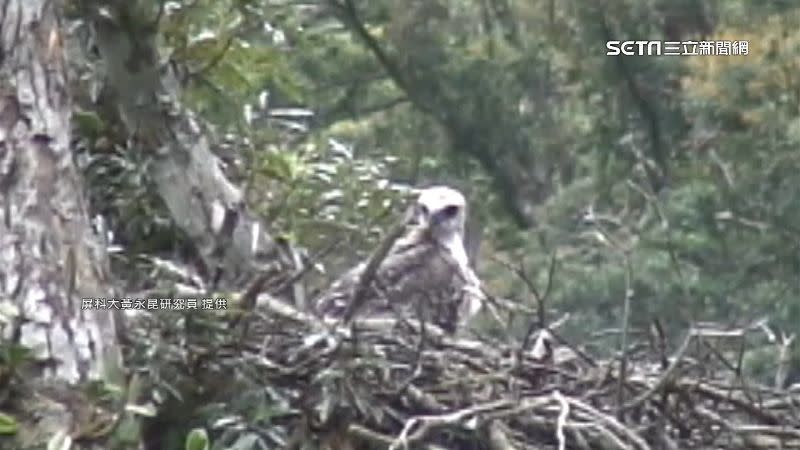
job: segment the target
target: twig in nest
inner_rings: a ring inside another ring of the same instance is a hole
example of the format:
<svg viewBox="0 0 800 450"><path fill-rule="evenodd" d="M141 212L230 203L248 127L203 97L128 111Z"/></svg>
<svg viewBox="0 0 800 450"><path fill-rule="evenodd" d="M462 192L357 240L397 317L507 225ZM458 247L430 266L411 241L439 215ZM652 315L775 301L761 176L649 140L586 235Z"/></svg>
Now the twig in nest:
<svg viewBox="0 0 800 450"><path fill-rule="evenodd" d="M557 429L556 434L559 445L559 450L565 450L565 441L564 428L570 409L569 404L565 398L557 389L553 394L554 399L560 403L560 410L557 422Z"/></svg>
<svg viewBox="0 0 800 450"><path fill-rule="evenodd" d="M568 348L576 354L583 361L593 367L598 367L598 363L588 354L577 346L571 343L560 335L555 329L559 327L570 318L570 315L567 313L547 328L553 338L560 344Z"/></svg>
<svg viewBox="0 0 800 450"><path fill-rule="evenodd" d="M633 270L631 264L630 257L627 252L623 252L625 276L625 292L623 302L623 314L621 326L620 353L620 365L617 389L617 418L622 419L622 409L624 402L624 391L627 380L628 364L628 338L630 322L631 307L631 303L633 295Z"/></svg>
<svg viewBox="0 0 800 450"><path fill-rule="evenodd" d="M705 329L695 328L690 329L681 346L675 354L669 366L663 373L652 387L631 401L622 406L619 410L623 411L638 407L655 394L661 390L666 383L672 379L689 348L690 344L697 338L702 337L729 338L738 338L744 335L748 331L760 327L760 320L758 322L743 328L728 331L724 330Z"/></svg>
<svg viewBox="0 0 800 450"><path fill-rule="evenodd" d="M348 323L352 318L354 314L358 311L366 300L369 287L380 265L385 259L396 241L404 234L406 227L406 221L404 221L394 227L373 254L370 258L365 269L360 276L352 298L346 309L342 319L344 323Z"/></svg>
<svg viewBox="0 0 800 450"><path fill-rule="evenodd" d="M500 421L495 420L490 423L488 427L489 440L491 449L494 450L515 450L515 447L511 443Z"/></svg>
<svg viewBox="0 0 800 450"><path fill-rule="evenodd" d="M419 416L409 419L404 426L400 434L389 448L389 450L408 449L410 444L420 440L425 437L432 428L442 426L460 423L468 418L473 417L477 414L494 410L508 406L509 402L505 400L501 400L488 403L476 405L472 407L441 415L437 415ZM418 426L419 426L416 432L411 435L411 431Z"/></svg>
<svg viewBox="0 0 800 450"><path fill-rule="evenodd" d="M680 347L673 357L669 367L662 374L654 385L649 389L631 401L627 403L620 408L621 412L638 407L660 390L667 382L677 370L695 335L694 331L690 330Z"/></svg>
<svg viewBox="0 0 800 450"><path fill-rule="evenodd" d="M617 434L624 435L627 439L635 444L639 448L643 450L650 450L650 446L634 431L624 425L614 417L603 413L591 406L583 402L573 398L569 398L568 400L576 412L582 412L594 419L593 422L597 422L598 427L601 423L616 431L617 435L609 430L609 436L618 441ZM630 448L630 446L624 445L620 442L617 443L622 448Z"/></svg>
<svg viewBox="0 0 800 450"><path fill-rule="evenodd" d="M281 292L288 287L301 279L313 269L318 262L340 247L345 240L337 240L303 262L301 267L297 270L289 277L283 280L276 286L270 286L269 292L274 295Z"/></svg>
<svg viewBox="0 0 800 450"><path fill-rule="evenodd" d="M531 336L537 327L541 329L546 327L546 303L549 297L553 284L557 259L554 252L550 259L547 282L544 293L541 294L533 281L527 273L523 260L518 267L498 257L491 258L510 271L524 283L533 296L537 304L537 308L533 316L537 320L531 320L525 335L523 348L527 346Z"/></svg>

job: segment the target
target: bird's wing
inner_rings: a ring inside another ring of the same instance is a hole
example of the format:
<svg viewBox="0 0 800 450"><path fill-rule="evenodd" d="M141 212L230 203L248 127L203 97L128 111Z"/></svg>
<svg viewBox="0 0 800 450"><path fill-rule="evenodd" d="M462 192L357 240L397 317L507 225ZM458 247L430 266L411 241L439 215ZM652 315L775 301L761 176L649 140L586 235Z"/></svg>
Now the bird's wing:
<svg viewBox="0 0 800 450"><path fill-rule="evenodd" d="M451 333L477 313L482 304L483 297L480 281L472 269L448 249L433 244L429 241L400 241L390 252L380 265L369 285L366 302L361 312L369 315L385 313L392 311L409 310L416 315L421 304L425 322L431 322ZM353 299L355 290L367 265L365 261L348 271L320 296L316 303L316 313L324 317L342 317Z"/></svg>
<svg viewBox="0 0 800 450"><path fill-rule="evenodd" d="M436 275L435 270L425 270L435 258L436 248L426 243L409 244L400 242L392 249L387 257L382 261L369 285L367 296L367 301L371 310L379 308L379 304L396 299L401 300L410 290L423 289L430 285L432 277ZM351 269L333 283L330 288L321 295L316 302L316 312L322 316L331 317L342 317L353 296L368 263L364 262Z"/></svg>

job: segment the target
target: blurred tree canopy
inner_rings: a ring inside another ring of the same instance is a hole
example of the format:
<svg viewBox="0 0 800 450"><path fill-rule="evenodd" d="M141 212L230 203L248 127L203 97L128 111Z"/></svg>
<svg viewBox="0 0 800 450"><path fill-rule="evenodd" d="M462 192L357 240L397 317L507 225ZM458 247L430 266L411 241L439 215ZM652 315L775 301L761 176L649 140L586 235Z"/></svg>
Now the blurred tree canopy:
<svg viewBox="0 0 800 450"><path fill-rule="evenodd" d="M152 19L160 64L173 75L175 95L208 123L214 151L225 163L224 173L245 189L246 201L268 224L273 234L297 246L316 269L306 280L311 293L367 254L398 214L402 197L411 187L444 182L464 190L471 204L470 238L481 245L474 264L492 294L546 309L548 322L569 314L565 334L583 338L595 332L597 350L615 351L626 302L634 332L643 332L658 318L673 340L689 322L716 320L741 326L766 316L777 329L796 330L800 315L800 6L793 1L705 0L368 0L156 0L138 2L143 16ZM159 272L148 257L189 259L191 241L173 226L164 205L152 193L146 162L131 146L96 81L98 62L90 52L74 59L75 149L88 183L92 211L107 218L114 236L113 268L132 290L152 289ZM737 56L606 56L606 40L748 40L749 54ZM102 7L87 1L66 3L66 18L80 25L87 9ZM756 350L748 354L751 371L768 374L770 361ZM510 332L523 335L531 317L509 320ZM76 25L71 37L92 47L92 34ZM506 331L487 323L490 332Z"/></svg>
<svg viewBox="0 0 800 450"><path fill-rule="evenodd" d="M201 1L164 3L156 37L164 63L175 67L184 100L214 125L218 155L228 156L230 173L247 187L248 199L279 233L315 254L335 239L347 241L353 252L329 252L327 272L334 275L363 254L390 220L397 195L409 186L435 182L452 183L467 192L482 240L477 265L494 293L534 302L524 282L505 263L524 261L525 276L542 290L551 273L553 283L546 303L557 312L569 312L598 329L617 323L627 284L633 291L632 318L643 324L655 316L676 324L699 319L749 320L765 315L784 328L799 320L796 173L799 132L797 55L799 7L790 2L686 0L615 0L602 3L498 0L296 1ZM167 224L147 198L119 194L141 184L124 166L113 196L108 186L94 190L97 210L111 211L128 230L115 230L133 248L157 252L169 240L143 231ZM747 40L748 56L606 57L605 40L645 39ZM92 156L112 135L81 128ZM94 170L108 170L113 160L106 155Z"/></svg>

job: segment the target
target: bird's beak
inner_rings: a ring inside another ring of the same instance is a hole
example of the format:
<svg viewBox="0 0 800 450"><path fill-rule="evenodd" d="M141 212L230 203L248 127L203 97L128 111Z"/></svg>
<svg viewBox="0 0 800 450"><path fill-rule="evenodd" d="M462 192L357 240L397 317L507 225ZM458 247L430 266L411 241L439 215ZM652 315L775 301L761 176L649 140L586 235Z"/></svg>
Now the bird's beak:
<svg viewBox="0 0 800 450"><path fill-rule="evenodd" d="M455 206L449 206L438 211L432 216L430 220L434 223L438 223L442 222L446 220L450 220L458 214L459 208Z"/></svg>

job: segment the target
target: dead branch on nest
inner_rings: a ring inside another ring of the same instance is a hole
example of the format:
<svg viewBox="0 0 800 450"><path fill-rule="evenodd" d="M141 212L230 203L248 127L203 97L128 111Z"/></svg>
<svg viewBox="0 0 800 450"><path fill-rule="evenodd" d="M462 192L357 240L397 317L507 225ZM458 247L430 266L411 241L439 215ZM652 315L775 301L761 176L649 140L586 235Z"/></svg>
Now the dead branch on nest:
<svg viewBox="0 0 800 450"><path fill-rule="evenodd" d="M535 332L545 342L524 349L519 342L499 338L452 336L430 323L421 323L412 317L374 318L354 317L350 324L323 320L264 293L257 300L245 345L236 345L236 352L215 354L213 364L235 373L244 373L281 400L285 412L269 426L277 447L290 436L302 435L304 440L320 440L308 449L323 448L325 435L360 443L354 448L515 450L520 449L682 449L719 448L732 449L798 448L800 441L800 390L764 385L748 379L724 358L735 359L740 339L764 327L762 323L735 329L706 326L689 329L683 341L661 364L664 356L645 345L627 347L625 375L621 373L619 357L592 356L584 345L564 345L545 328ZM219 334L207 347L219 346ZM197 377L197 366L186 372ZM620 409L619 394L625 398ZM309 428L298 434L304 423Z"/></svg>

